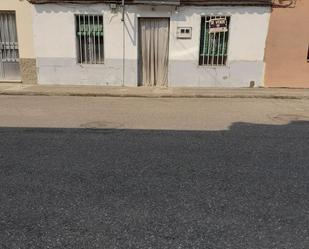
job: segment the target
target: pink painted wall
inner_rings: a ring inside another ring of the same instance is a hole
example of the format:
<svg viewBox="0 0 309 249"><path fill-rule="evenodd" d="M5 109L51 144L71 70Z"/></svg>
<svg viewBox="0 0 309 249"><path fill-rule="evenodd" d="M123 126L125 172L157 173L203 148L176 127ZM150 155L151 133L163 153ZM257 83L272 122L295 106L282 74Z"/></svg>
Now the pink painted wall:
<svg viewBox="0 0 309 249"><path fill-rule="evenodd" d="M309 43L309 0L297 0L296 7L292 8L274 8L270 19L270 23L265 54L266 67L265 72L265 87L280 87L303 88L309 88L309 64L307 61L307 55Z"/></svg>

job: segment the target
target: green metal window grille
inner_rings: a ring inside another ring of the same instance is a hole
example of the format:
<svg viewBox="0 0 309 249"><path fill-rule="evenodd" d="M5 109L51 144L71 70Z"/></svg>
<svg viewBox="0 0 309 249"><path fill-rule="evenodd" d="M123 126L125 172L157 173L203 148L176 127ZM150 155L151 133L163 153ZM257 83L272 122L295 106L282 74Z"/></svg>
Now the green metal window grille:
<svg viewBox="0 0 309 249"><path fill-rule="evenodd" d="M85 64L102 64L104 61L104 36L103 15L94 15L82 14L80 15L76 15L76 34L78 55L78 63Z"/></svg>
<svg viewBox="0 0 309 249"><path fill-rule="evenodd" d="M103 36L103 25L93 25L89 26L88 24L81 24L83 25L79 25L77 33L80 36Z"/></svg>
<svg viewBox="0 0 309 249"><path fill-rule="evenodd" d="M226 65L228 48L229 30L230 17L222 16L206 16L208 17L203 16L201 19L201 29L200 44L199 61L199 65L216 66L222 66ZM217 27L213 23L223 23Z"/></svg>

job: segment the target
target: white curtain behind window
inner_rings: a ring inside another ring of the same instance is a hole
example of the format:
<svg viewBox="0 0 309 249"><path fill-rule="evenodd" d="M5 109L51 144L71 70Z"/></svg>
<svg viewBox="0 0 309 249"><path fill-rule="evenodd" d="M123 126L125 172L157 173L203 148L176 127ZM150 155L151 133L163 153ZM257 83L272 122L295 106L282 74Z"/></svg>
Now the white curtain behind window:
<svg viewBox="0 0 309 249"><path fill-rule="evenodd" d="M141 55L141 75L142 85L147 86L153 86L166 87L168 82L168 64L169 42L169 19L157 18L141 18L140 21L140 40L141 44L140 49Z"/></svg>

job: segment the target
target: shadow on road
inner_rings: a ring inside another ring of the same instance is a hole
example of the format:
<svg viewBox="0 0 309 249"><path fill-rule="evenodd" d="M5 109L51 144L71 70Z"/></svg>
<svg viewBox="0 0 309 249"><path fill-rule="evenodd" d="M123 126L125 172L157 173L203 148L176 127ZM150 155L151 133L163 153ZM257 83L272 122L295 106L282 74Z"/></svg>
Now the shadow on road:
<svg viewBox="0 0 309 249"><path fill-rule="evenodd" d="M266 125L242 123L235 123L227 131L183 131L59 129L0 128L1 145L0 150L0 240L3 248L158 248L260 249L265 248L309 248L309 197L308 193L309 173L309 122L296 121L286 125Z"/></svg>

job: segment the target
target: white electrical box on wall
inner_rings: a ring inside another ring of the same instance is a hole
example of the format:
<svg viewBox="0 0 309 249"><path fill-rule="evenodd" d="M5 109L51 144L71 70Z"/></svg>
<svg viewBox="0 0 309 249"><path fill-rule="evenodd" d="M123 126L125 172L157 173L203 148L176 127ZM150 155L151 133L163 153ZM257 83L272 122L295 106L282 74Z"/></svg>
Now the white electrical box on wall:
<svg viewBox="0 0 309 249"><path fill-rule="evenodd" d="M192 27L177 27L177 38L180 39L191 39L192 37Z"/></svg>

